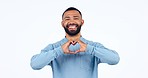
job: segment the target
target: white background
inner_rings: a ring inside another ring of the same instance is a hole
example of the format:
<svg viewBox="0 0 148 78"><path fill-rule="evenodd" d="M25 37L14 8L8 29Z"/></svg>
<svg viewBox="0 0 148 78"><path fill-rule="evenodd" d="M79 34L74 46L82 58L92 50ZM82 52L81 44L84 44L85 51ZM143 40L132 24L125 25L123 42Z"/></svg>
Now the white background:
<svg viewBox="0 0 148 78"><path fill-rule="evenodd" d="M71 6L78 8L82 12L85 23L82 28L81 32L83 37L89 40L102 43L106 47L115 50L119 53L121 59L118 65L99 64L98 69L98 78L148 78L147 71L148 73L148 56L147 58L148 50L148 28L147 30L148 22L148 0L0 0L0 78L52 78L52 71L50 66L47 66L40 70L33 70L30 66L30 60L33 55L41 52L39 51L48 45L48 44L53 43L60 40L65 37L65 32L61 25L61 16L64 10Z"/></svg>

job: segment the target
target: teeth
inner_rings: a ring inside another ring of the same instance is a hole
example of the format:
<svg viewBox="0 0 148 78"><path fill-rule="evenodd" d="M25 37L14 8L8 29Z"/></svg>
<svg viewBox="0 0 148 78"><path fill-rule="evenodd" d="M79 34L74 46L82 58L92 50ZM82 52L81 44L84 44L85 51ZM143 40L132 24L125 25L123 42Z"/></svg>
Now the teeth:
<svg viewBox="0 0 148 78"><path fill-rule="evenodd" d="M77 26L73 25L70 25L69 28L75 28Z"/></svg>
<svg viewBox="0 0 148 78"><path fill-rule="evenodd" d="M75 26L71 26L68 28L75 28Z"/></svg>

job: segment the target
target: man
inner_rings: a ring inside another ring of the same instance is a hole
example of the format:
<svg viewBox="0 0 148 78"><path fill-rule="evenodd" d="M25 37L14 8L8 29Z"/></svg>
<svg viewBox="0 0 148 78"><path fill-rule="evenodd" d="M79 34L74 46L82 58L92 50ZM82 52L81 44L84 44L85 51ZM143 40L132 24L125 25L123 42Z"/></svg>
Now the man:
<svg viewBox="0 0 148 78"><path fill-rule="evenodd" d="M31 67L36 70L38 70L42 68L47 65L50 65L52 68L53 74L53 78L97 78L98 76L98 71L97 71L99 62L100 63L107 63L111 65L114 65L118 63L119 61L119 56L115 51L105 48L102 44L84 39L81 35L80 31L84 21L82 18L82 16L81 12L77 9L73 7L71 7L64 11L64 12L62 16L62 21L61 23L64 29L65 29L66 35L63 39L55 43L51 44L50 44L42 50L41 49L41 53L33 56L31 60Z"/></svg>

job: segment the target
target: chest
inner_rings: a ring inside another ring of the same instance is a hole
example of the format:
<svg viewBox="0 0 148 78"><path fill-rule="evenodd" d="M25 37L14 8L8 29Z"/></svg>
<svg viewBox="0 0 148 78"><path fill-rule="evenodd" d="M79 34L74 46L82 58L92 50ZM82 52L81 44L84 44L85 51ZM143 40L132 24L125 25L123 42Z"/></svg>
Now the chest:
<svg viewBox="0 0 148 78"><path fill-rule="evenodd" d="M54 60L52 64L54 64L52 65L57 67L55 68L59 68L65 70L77 70L82 69L90 71L94 66L96 62L95 61L95 57L89 54L83 53L79 53L77 54L68 54L62 55L58 57Z"/></svg>

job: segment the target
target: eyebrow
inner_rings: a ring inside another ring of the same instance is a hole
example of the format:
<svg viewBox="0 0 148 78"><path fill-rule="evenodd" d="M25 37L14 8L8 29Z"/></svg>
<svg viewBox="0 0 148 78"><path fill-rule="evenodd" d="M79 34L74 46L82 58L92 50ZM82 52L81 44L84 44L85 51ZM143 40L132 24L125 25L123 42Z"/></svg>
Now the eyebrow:
<svg viewBox="0 0 148 78"><path fill-rule="evenodd" d="M78 16L72 16L75 17L80 17Z"/></svg>
<svg viewBox="0 0 148 78"><path fill-rule="evenodd" d="M68 16L64 17L65 20L65 18L69 18L71 17Z"/></svg>
<svg viewBox="0 0 148 78"><path fill-rule="evenodd" d="M62 19L65 19L69 18L71 17L67 16ZM72 16L75 18L79 18L79 16Z"/></svg>

